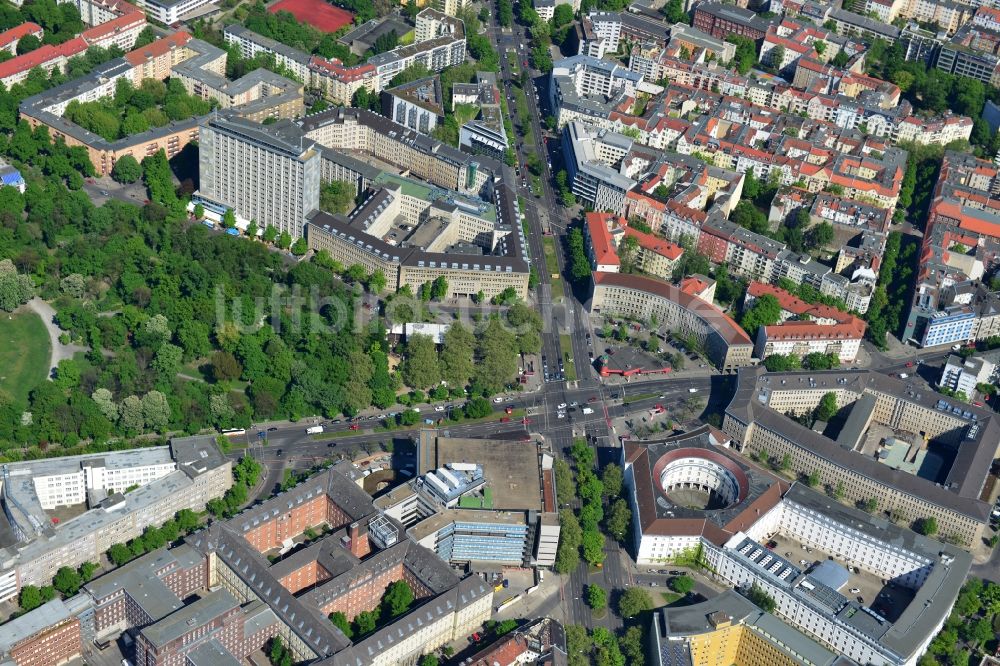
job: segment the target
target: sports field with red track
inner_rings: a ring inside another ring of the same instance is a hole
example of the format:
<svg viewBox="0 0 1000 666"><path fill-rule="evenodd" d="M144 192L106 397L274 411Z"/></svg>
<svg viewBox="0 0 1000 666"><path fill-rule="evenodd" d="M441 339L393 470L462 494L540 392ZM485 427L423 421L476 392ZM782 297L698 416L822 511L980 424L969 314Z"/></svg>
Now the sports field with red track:
<svg viewBox="0 0 1000 666"><path fill-rule="evenodd" d="M287 11L294 15L298 21L309 24L324 32L335 32L344 26L352 24L353 14L346 10L335 6L323 0L282 0L269 8L269 12Z"/></svg>

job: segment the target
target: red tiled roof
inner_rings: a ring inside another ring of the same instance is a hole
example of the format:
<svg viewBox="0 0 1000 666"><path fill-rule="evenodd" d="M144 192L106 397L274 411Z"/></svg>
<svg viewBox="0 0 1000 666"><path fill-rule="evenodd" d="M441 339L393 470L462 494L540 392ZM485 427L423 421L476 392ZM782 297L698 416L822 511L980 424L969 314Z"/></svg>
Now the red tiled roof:
<svg viewBox="0 0 1000 666"><path fill-rule="evenodd" d="M859 325L845 324L821 325L814 321L796 321L763 327L766 339L771 340L832 340L861 339L864 334L865 326L863 321Z"/></svg>
<svg viewBox="0 0 1000 666"><path fill-rule="evenodd" d="M606 213L589 212L586 216L586 222L594 259L598 265L620 265L616 250L611 240L611 236L608 226L608 221L616 216Z"/></svg>
<svg viewBox="0 0 1000 666"><path fill-rule="evenodd" d="M472 657L471 666L493 666L497 664L508 666L517 663L518 658L528 650L527 643L523 636L517 635L501 639L502 642L489 646Z"/></svg>
<svg viewBox="0 0 1000 666"><path fill-rule="evenodd" d="M146 21L145 14L132 12L115 18L111 20L88 29L83 32L80 36L89 43L100 41L109 37L118 32L127 30L136 26L145 25Z"/></svg>
<svg viewBox="0 0 1000 666"><path fill-rule="evenodd" d="M714 329L729 344L752 344L748 334L728 315L717 307L681 290L675 286L657 279L636 275L605 272L594 272L593 277L595 285L604 285L646 292L675 302L701 319Z"/></svg>
<svg viewBox="0 0 1000 666"><path fill-rule="evenodd" d="M822 304L811 304L776 286L753 281L748 287L747 292L749 296L757 298L764 295L772 295L777 299L782 309L797 315L808 315L815 319L832 319L838 323L830 325L821 325L814 321L790 321L766 327L766 333L769 339L797 339L806 337L819 338L845 338L850 339L862 337L866 329L866 324L862 319L833 307Z"/></svg>
<svg viewBox="0 0 1000 666"><path fill-rule="evenodd" d="M193 38L190 34L184 31L180 31L163 38L155 41L145 46L129 52L124 57L128 62L134 66L138 66L152 59L154 59L165 54L171 50L185 45Z"/></svg>
<svg viewBox="0 0 1000 666"><path fill-rule="evenodd" d="M0 63L0 80L22 72L26 72L36 67L41 66L62 58L69 58L86 51L87 43L83 38L78 37L57 46L45 45L33 51Z"/></svg>
<svg viewBox="0 0 1000 666"><path fill-rule="evenodd" d="M660 255L672 260L676 260L682 255L684 251L682 247L665 239L657 237L651 234L639 231L630 227L626 227L625 232L626 237L635 237L642 248Z"/></svg>
<svg viewBox="0 0 1000 666"><path fill-rule="evenodd" d="M934 207L935 214L944 215L959 220L959 228L964 230L989 236L995 238L1000 238L1000 224L966 214L958 204L950 201L942 201Z"/></svg>
<svg viewBox="0 0 1000 666"><path fill-rule="evenodd" d="M309 63L313 67L324 70L339 80L346 82L357 80L365 77L375 71L375 67L367 63L351 67L347 67L335 62L316 56L312 56Z"/></svg>
<svg viewBox="0 0 1000 666"><path fill-rule="evenodd" d="M0 34L0 48L5 47L15 41L30 34L35 34L43 32L40 26L32 22L25 22Z"/></svg>
<svg viewBox="0 0 1000 666"><path fill-rule="evenodd" d="M680 283L679 287L681 291L690 295L697 296L710 286L708 283L701 279L693 276L690 276L683 279Z"/></svg>

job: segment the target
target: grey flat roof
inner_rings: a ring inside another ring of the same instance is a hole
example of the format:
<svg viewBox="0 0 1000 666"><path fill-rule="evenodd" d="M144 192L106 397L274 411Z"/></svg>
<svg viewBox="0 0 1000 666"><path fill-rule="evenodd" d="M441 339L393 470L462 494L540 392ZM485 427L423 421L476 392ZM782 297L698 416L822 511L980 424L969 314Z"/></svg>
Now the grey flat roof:
<svg viewBox="0 0 1000 666"><path fill-rule="evenodd" d="M139 580L134 580L126 588L126 592L137 604L154 622L166 617L179 609L184 605L160 578L154 576Z"/></svg>
<svg viewBox="0 0 1000 666"><path fill-rule="evenodd" d="M149 510L171 495L187 493L193 483L183 471L175 471L149 484L140 487L124 496L125 508L110 512L97 508L62 523L53 530L48 530L25 545L17 547L19 558L23 561L31 560L52 549L76 542L102 529L107 525L121 520L123 514L136 513Z"/></svg>
<svg viewBox="0 0 1000 666"><path fill-rule="evenodd" d="M168 463L172 462L171 451L167 446L157 446L119 451L110 451L105 453L68 456L30 461L6 463L11 476L27 475L31 477L73 473L83 468L87 463L104 466L109 469L124 469L134 467Z"/></svg>
<svg viewBox="0 0 1000 666"><path fill-rule="evenodd" d="M295 61L304 66L308 64L311 56L304 52L267 37L259 34L239 24L231 24L224 27L224 33L228 33L238 37L250 40L262 46L291 60Z"/></svg>
<svg viewBox="0 0 1000 666"><path fill-rule="evenodd" d="M55 599L30 612L24 614L7 622L0 626L0 655L9 654L10 649L22 641L35 635L57 624L74 616L61 599Z"/></svg>
<svg viewBox="0 0 1000 666"><path fill-rule="evenodd" d="M442 509L418 523L407 531L414 539L418 541L436 532L448 524L459 521L473 523L503 525L526 525L525 511L516 511L518 512L475 509Z"/></svg>
<svg viewBox="0 0 1000 666"><path fill-rule="evenodd" d="M436 436L434 431L421 431L418 447L417 473L421 475L450 463L474 463L482 466L487 487L493 490L493 509L498 510L526 511L543 509L540 460L536 447L530 443L488 439L479 439Z"/></svg>
<svg viewBox="0 0 1000 666"><path fill-rule="evenodd" d="M978 499L1000 438L1000 428L993 413L963 404L959 405L960 413L952 416L965 422L970 433L975 429L976 438L963 438L957 449L945 488L933 482L886 466L875 460L845 449L832 440L809 429L765 405L769 390L849 390L860 394L869 389L919 404L927 409L937 409L941 403L958 406L957 401L948 401L932 391L915 392L908 383L873 371L862 370L768 373L764 367L740 368L736 392L725 412L743 423L754 422L795 442L800 446L840 467L865 476L931 503L984 522L988 518L990 506ZM969 420L964 417L965 411L970 414Z"/></svg>
<svg viewBox="0 0 1000 666"><path fill-rule="evenodd" d="M174 563L182 570L197 565L202 558L201 554L185 543L169 550L161 549L140 557L84 585L85 589L97 600L101 600L121 590L129 590L131 594L138 594L134 591L142 589L143 584L153 580L158 580L156 572L161 571ZM169 591L167 596L177 601L176 595Z"/></svg>
<svg viewBox="0 0 1000 666"><path fill-rule="evenodd" d="M196 648L186 653L187 662L193 666L241 666L242 662L231 654L217 639L213 638L204 642Z"/></svg>
<svg viewBox="0 0 1000 666"><path fill-rule="evenodd" d="M866 393L851 405L849 414L837 438L837 443L850 449L854 449L862 437L876 405L876 400L873 395Z"/></svg>
<svg viewBox="0 0 1000 666"><path fill-rule="evenodd" d="M895 26L887 24L877 20L836 7L832 7L828 15L834 19L851 25L855 25L861 28L887 37L894 40L900 36L901 30Z"/></svg>
<svg viewBox="0 0 1000 666"><path fill-rule="evenodd" d="M277 122L267 126L240 117L220 117L213 115L207 117L202 124L215 130L239 136L278 152L300 159L312 148L313 142L305 138L293 122L286 120Z"/></svg>
<svg viewBox="0 0 1000 666"><path fill-rule="evenodd" d="M185 606L161 620L143 629L142 633L151 644L157 647L162 647L184 635L196 627L202 626L234 608L238 608L239 604L228 590L221 588L216 590L209 592L197 600Z"/></svg>
<svg viewBox="0 0 1000 666"><path fill-rule="evenodd" d="M688 606L660 609L662 630L666 636L690 636L715 631L714 621L722 621L731 618L734 624L741 624L755 630L773 643L807 659L817 666L827 666L837 660L837 655L795 629L762 610L734 590L727 590L706 601Z"/></svg>
<svg viewBox="0 0 1000 666"><path fill-rule="evenodd" d="M886 627L879 626L880 641L883 646L901 655L909 655L948 615L973 561L970 554L954 546L933 540L883 519L849 507L797 483L785 494L787 499L880 542L885 543L887 548L901 549L925 557L933 563L929 574L912 599L895 622Z"/></svg>
<svg viewBox="0 0 1000 666"><path fill-rule="evenodd" d="M827 587L834 590L840 590L849 580L849 573L845 567L833 560L823 560L823 561L810 572L809 576L815 579Z"/></svg>

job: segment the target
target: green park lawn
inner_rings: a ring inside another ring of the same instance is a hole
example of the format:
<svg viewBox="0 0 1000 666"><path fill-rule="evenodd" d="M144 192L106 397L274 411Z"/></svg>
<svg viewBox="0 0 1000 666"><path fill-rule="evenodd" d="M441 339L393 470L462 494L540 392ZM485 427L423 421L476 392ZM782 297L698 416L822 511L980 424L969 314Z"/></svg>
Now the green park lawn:
<svg viewBox="0 0 1000 666"><path fill-rule="evenodd" d="M0 390L11 396L19 404L26 403L29 391L37 384L47 378L50 356L50 343L47 331L40 317L33 312L27 311L16 314L0 317Z"/></svg>

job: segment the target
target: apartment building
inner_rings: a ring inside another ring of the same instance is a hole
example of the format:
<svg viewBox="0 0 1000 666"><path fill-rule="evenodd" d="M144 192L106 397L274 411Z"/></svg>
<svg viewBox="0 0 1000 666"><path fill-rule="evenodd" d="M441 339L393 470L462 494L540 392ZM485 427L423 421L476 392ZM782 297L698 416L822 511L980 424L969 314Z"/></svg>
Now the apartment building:
<svg viewBox="0 0 1000 666"><path fill-rule="evenodd" d="M244 59L251 59L261 55L271 55L274 59L276 64L290 71L295 77L304 82L309 81L309 71L310 55L292 47L254 32L238 24L226 25L223 31L223 35L227 44L234 44L238 46Z"/></svg>
<svg viewBox="0 0 1000 666"><path fill-rule="evenodd" d="M840 488L846 500L864 502L876 498L879 512L905 523L932 516L942 525L948 525L947 536L961 543L972 543L979 539L988 518L989 506L978 499L993 452L997 422L985 411L931 394L919 394L904 381L867 371L770 373L760 368L741 370L738 389L726 412L722 428L735 440L737 448L750 456L766 450L769 455L790 456L794 469L806 474L817 473L825 486ZM865 456L789 419L784 413L806 414L817 406L823 395L832 391L845 406L852 402L859 415L850 439L861 440L871 424L879 424L896 431L919 433L928 440L937 440L954 451L955 457L942 482L892 468L872 457Z"/></svg>
<svg viewBox="0 0 1000 666"><path fill-rule="evenodd" d="M94 46L105 48L115 47L125 50L131 49L137 37L146 26L146 15L134 6L126 2L107 4L80 0L77 4L84 22L91 26L74 38L57 45L43 45L39 48L0 63L0 82L8 88L24 81L32 69L39 68L49 75L56 68L63 70L70 58L84 54L89 47ZM8 31L4 50L16 54L16 41L26 34L40 36L41 28L29 23Z"/></svg>
<svg viewBox="0 0 1000 666"><path fill-rule="evenodd" d="M963 358L957 355L949 355L942 370L939 385L943 388L947 388L957 393L960 392L968 398L972 398L977 392L977 385L993 383L996 367L994 363L984 358L973 356Z"/></svg>
<svg viewBox="0 0 1000 666"><path fill-rule="evenodd" d="M873 14L884 23L890 24L898 17L924 24L936 23L940 30L948 34L953 34L961 27L972 21L978 6L945 0L866 0L864 7L864 14Z"/></svg>
<svg viewBox="0 0 1000 666"><path fill-rule="evenodd" d="M580 4L579 0L532 0L532 5L540 18L545 21L550 21L554 15L555 7L562 4L568 5L572 8L575 15L580 9Z"/></svg>
<svg viewBox="0 0 1000 666"><path fill-rule="evenodd" d="M602 59L605 55L620 52L622 41L633 43L653 43L663 47L670 41L672 29L669 24L629 12L592 11L582 20L581 27L583 34L578 53Z"/></svg>
<svg viewBox="0 0 1000 666"><path fill-rule="evenodd" d="M80 606L78 596L67 600L55 599L30 612L10 620L0 628L0 657L7 663L16 666L60 666L83 657L83 642L81 638Z"/></svg>
<svg viewBox="0 0 1000 666"><path fill-rule="evenodd" d="M745 308L751 307L754 302L763 295L773 296L780 304L782 312L781 321L775 325L761 326L758 330L754 355L762 360L771 354L795 355L801 358L811 353L835 354L841 363L854 363L866 328L864 320L830 306L806 303L787 291L778 287L754 281L748 287L744 304Z"/></svg>
<svg viewBox="0 0 1000 666"><path fill-rule="evenodd" d="M590 212L586 214L584 229L586 248L591 261L592 269L596 271L618 272L621 265L620 254L624 254L629 267L649 275L663 279L670 279L675 266L685 251L678 245L658 236L640 231L629 225L624 217L611 214Z"/></svg>
<svg viewBox="0 0 1000 666"><path fill-rule="evenodd" d="M1000 210L1000 178L995 164L962 153L946 152L929 211L927 228L922 243L914 296L902 338L921 347L962 344L997 334L999 300L982 280L1000 261L1000 226L997 215Z"/></svg>
<svg viewBox="0 0 1000 666"><path fill-rule="evenodd" d="M731 35L743 36L755 41L764 39L771 22L763 18L759 14L738 6L720 3L704 2L695 6L692 24L693 27L706 33L717 39L724 39Z"/></svg>
<svg viewBox="0 0 1000 666"><path fill-rule="evenodd" d="M301 134L282 134L273 126L266 129L255 123L239 119L228 120L211 118L200 127L199 171L201 175L199 193L202 198L230 208L246 220L255 220L260 227L274 226L280 234L286 232L296 239L302 236L306 215L319 208L320 170L320 155L311 142L303 141Z"/></svg>
<svg viewBox="0 0 1000 666"><path fill-rule="evenodd" d="M745 229L725 220L709 220L703 225L697 242L699 251L715 263L726 263L734 274L752 280L773 283L783 277L797 284L808 284L822 293L844 301L848 308L863 314L868 309L874 289L875 275L872 271L857 271L849 278L834 272L827 266L818 262L806 255L800 255L790 251L783 244Z"/></svg>
<svg viewBox="0 0 1000 666"><path fill-rule="evenodd" d="M800 664L819 666L843 664L846 660L759 608L734 591L726 591L710 600L682 608L665 608L654 613L651 620L650 637L656 666L669 666L676 663L689 663L693 666L708 666L724 663L740 666L794 666Z"/></svg>
<svg viewBox="0 0 1000 666"><path fill-rule="evenodd" d="M693 336L703 348L710 361L723 371L731 371L752 363L753 344L746 332L734 321L718 308L667 283L648 277L607 272L593 273L594 284L589 309L594 313L634 317L647 322L654 317L680 336Z"/></svg>
<svg viewBox="0 0 1000 666"><path fill-rule="evenodd" d="M186 33L177 33L97 67L89 74L25 99L20 106L20 114L32 127L47 126L53 138L61 138L70 146L84 146L99 175L109 174L120 157L130 155L139 161L162 150L169 159L177 154L190 142L198 139L198 126L205 119L195 118L174 122L114 141L108 141L61 117L71 101L92 102L114 95L117 80L124 79L135 85L148 76L177 77L189 92L207 99L216 99L230 114L262 121L269 117L297 116L302 113L302 88L295 82L261 69L233 82L224 79L226 52L200 40L193 39Z"/></svg>
<svg viewBox="0 0 1000 666"><path fill-rule="evenodd" d="M443 96L439 76L426 77L381 91L381 108L382 114L407 128L427 135L444 120Z"/></svg>
<svg viewBox="0 0 1000 666"><path fill-rule="evenodd" d="M166 25L173 26L178 23L186 16L208 4L210 0L137 0L137 4L152 16L156 20Z"/></svg>
<svg viewBox="0 0 1000 666"><path fill-rule="evenodd" d="M839 38L823 29L817 28L809 24L801 24L788 18L779 23L769 26L760 48L759 59L780 71L785 70L796 64L802 58L822 59L825 61L833 58L840 49ZM825 46L822 56L812 46L817 42L822 42ZM774 57L777 52L781 54L780 60Z"/></svg>
<svg viewBox="0 0 1000 666"><path fill-rule="evenodd" d="M28 36L32 36L40 40L44 34L44 30L38 25L32 22L25 22L20 25L0 33L0 51L5 51L12 56L17 56L17 45L21 38Z"/></svg>
<svg viewBox="0 0 1000 666"><path fill-rule="evenodd" d="M669 46L675 50L686 49L696 59L713 59L725 63L730 62L735 55L736 46L730 42L714 38L708 34L683 23L678 23L671 26Z"/></svg>
<svg viewBox="0 0 1000 666"><path fill-rule="evenodd" d="M620 92L633 97L638 86L642 81L642 76L619 64L585 55L578 55L556 61L550 74L550 78L565 77L570 81L577 95L584 96L599 96L610 97ZM558 104L554 104L552 108L558 108Z"/></svg>
<svg viewBox="0 0 1000 666"><path fill-rule="evenodd" d="M324 94L328 100L336 104L350 105L354 94L362 87L371 93L377 93L387 87L394 76L414 64L422 64L434 72L465 61L465 35L462 21L429 6L417 14L414 43L401 46L369 58L367 62L350 67L345 66L338 60L329 60L300 51L237 25L229 25L223 30L227 43L237 43L246 58L262 53L273 55L278 63L288 67L303 84Z"/></svg>
<svg viewBox="0 0 1000 666"><path fill-rule="evenodd" d="M416 16L415 39L413 45L399 46L392 50L372 57L368 60L367 64L375 67L379 85L379 89L387 87L394 76L414 64L422 64L432 71L440 71L447 67L465 62L465 46L464 23L459 19L455 18L433 8L425 8Z"/></svg>
<svg viewBox="0 0 1000 666"><path fill-rule="evenodd" d="M457 17L458 15L468 4L466 0L434 0L431 6L435 9L448 16Z"/></svg>
<svg viewBox="0 0 1000 666"><path fill-rule="evenodd" d="M96 561L114 544L123 543L141 534L146 527L161 524L183 509L202 510L209 501L222 496L232 484L231 462L223 458L211 437L175 438L168 449L150 449L7 464L3 471L4 492L12 508L3 517L4 527L15 535L16 543L3 550L4 567L0 572L0 599L12 599L23 585L48 585L60 566L76 567L86 561ZM54 525L47 512L58 506L78 506L85 501L88 511Z"/></svg>

